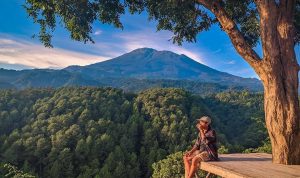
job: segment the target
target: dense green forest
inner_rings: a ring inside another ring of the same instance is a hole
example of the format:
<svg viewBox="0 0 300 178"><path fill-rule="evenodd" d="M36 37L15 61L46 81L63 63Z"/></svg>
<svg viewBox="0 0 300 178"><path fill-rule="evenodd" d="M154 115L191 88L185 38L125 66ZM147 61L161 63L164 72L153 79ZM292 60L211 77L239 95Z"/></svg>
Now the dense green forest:
<svg viewBox="0 0 300 178"><path fill-rule="evenodd" d="M207 114L213 118L212 126L217 132L219 152L252 152L259 151L270 152L270 145L264 122L263 101L263 95L258 93L250 93L246 91L236 92L224 92L201 97L181 89L171 88L159 88L146 90L137 94L127 93L122 90L112 88L73 87L54 89L49 88L18 90L0 90L0 159L2 165L8 163L25 172L38 177L85 177L118 178L159 177L163 174L178 177L182 171L181 158L182 153L193 145L197 132L195 125L195 119ZM2 167L0 175L5 175L7 170ZM178 165L172 167L166 166L173 163Z"/></svg>

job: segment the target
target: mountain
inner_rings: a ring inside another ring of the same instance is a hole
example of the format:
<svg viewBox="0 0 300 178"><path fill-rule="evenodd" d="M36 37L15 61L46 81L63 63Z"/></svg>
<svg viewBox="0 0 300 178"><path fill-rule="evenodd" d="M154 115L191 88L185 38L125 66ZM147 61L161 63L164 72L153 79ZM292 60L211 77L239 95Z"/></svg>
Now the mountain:
<svg viewBox="0 0 300 178"><path fill-rule="evenodd" d="M195 80L205 82L211 82L226 85L238 85L253 88L251 89L261 88L261 83L258 79L250 78L244 78L236 76L223 72L218 71L200 63L184 55L179 55L169 51L159 51L149 48L140 48L110 60L80 67L81 66L71 66L64 69L74 73L79 73L94 79L104 78L108 77L121 78L153 79L161 79L184 80Z"/></svg>
<svg viewBox="0 0 300 178"><path fill-rule="evenodd" d="M111 86L124 89L130 91L139 91L147 88L158 87L179 87L184 88L190 91L203 91L209 88L213 91L220 91L232 89L240 90L247 89L254 91L262 91L262 86L260 80L252 78L244 78L232 75L228 73L218 71L200 63L184 55L180 55L169 51L159 51L149 48L140 48L110 60L85 66L70 66L61 70L44 69L22 70L21 71L0 69L0 88L17 88L40 87L84 86Z"/></svg>

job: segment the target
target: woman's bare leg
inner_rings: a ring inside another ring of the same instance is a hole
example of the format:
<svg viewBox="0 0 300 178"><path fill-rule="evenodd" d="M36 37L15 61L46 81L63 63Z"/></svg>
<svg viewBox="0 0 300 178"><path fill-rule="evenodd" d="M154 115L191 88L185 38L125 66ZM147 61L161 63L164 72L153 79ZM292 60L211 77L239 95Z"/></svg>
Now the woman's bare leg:
<svg viewBox="0 0 300 178"><path fill-rule="evenodd" d="M188 178L193 178L196 171L198 167L200 160L201 162L201 157L197 156L192 159L192 164L190 168Z"/></svg>
<svg viewBox="0 0 300 178"><path fill-rule="evenodd" d="M191 164L188 158L189 157L185 155L183 156L184 164L185 174L185 178L188 178L190 168Z"/></svg>

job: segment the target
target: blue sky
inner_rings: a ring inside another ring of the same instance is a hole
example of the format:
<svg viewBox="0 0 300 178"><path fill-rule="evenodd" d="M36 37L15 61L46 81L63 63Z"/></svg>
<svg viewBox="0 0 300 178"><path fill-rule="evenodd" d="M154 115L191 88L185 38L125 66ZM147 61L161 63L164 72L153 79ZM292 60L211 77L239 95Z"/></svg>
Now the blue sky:
<svg viewBox="0 0 300 178"><path fill-rule="evenodd" d="M181 46L174 45L169 39L172 37L172 33L165 31L156 32L156 21L147 21L147 14L135 15L125 14L121 19L124 26L124 30L116 29L111 26L101 24L97 21L93 26L93 32L92 36L96 43L94 44L85 44L71 40L67 31L61 27L57 27L54 33L53 43L54 49L45 48L39 41L30 37L39 31L39 26L33 23L31 19L27 17L25 10L22 5L26 0L0 0L0 68L14 69L43 68L62 68L71 65L85 65L110 59L131 51L137 48L146 47L153 48L159 50L168 50L180 54L184 54L201 63L218 70L221 71L244 77L257 77L254 71L236 52L226 34L220 30L218 26L213 26L208 32L204 32L198 35L196 43L185 43ZM261 51L258 46L256 49L261 56ZM300 53L300 49L296 49L297 57Z"/></svg>

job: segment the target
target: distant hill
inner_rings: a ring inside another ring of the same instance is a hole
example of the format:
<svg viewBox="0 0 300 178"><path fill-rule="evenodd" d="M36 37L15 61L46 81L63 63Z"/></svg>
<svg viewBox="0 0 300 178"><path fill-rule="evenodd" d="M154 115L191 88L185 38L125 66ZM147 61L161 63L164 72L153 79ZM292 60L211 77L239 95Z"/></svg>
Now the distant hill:
<svg viewBox="0 0 300 178"><path fill-rule="evenodd" d="M5 82L0 82L0 89L6 89L15 88L15 86L9 83Z"/></svg>
<svg viewBox="0 0 300 178"><path fill-rule="evenodd" d="M97 86L100 84L96 81L94 81L87 78L85 78L81 75L71 73L67 71L63 70L40 69L26 70L19 71L13 70L0 69L0 82L14 87L17 88L41 87L51 87L74 86L78 85L83 86ZM1 86L0 84L0 88L2 88Z"/></svg>
<svg viewBox="0 0 300 178"><path fill-rule="evenodd" d="M0 69L0 88L17 88L42 87L82 86L111 86L134 92L149 88L158 87L179 87L197 93L208 92L217 92L227 90L240 90L247 89L251 91L262 91L263 89L260 80L253 78L244 78L232 75L228 73L218 71L200 63L184 55L180 55L169 51L159 51L148 48L141 48L133 51L107 61L97 63L85 66L70 66L61 70L43 69L23 70L19 71L13 70Z"/></svg>

